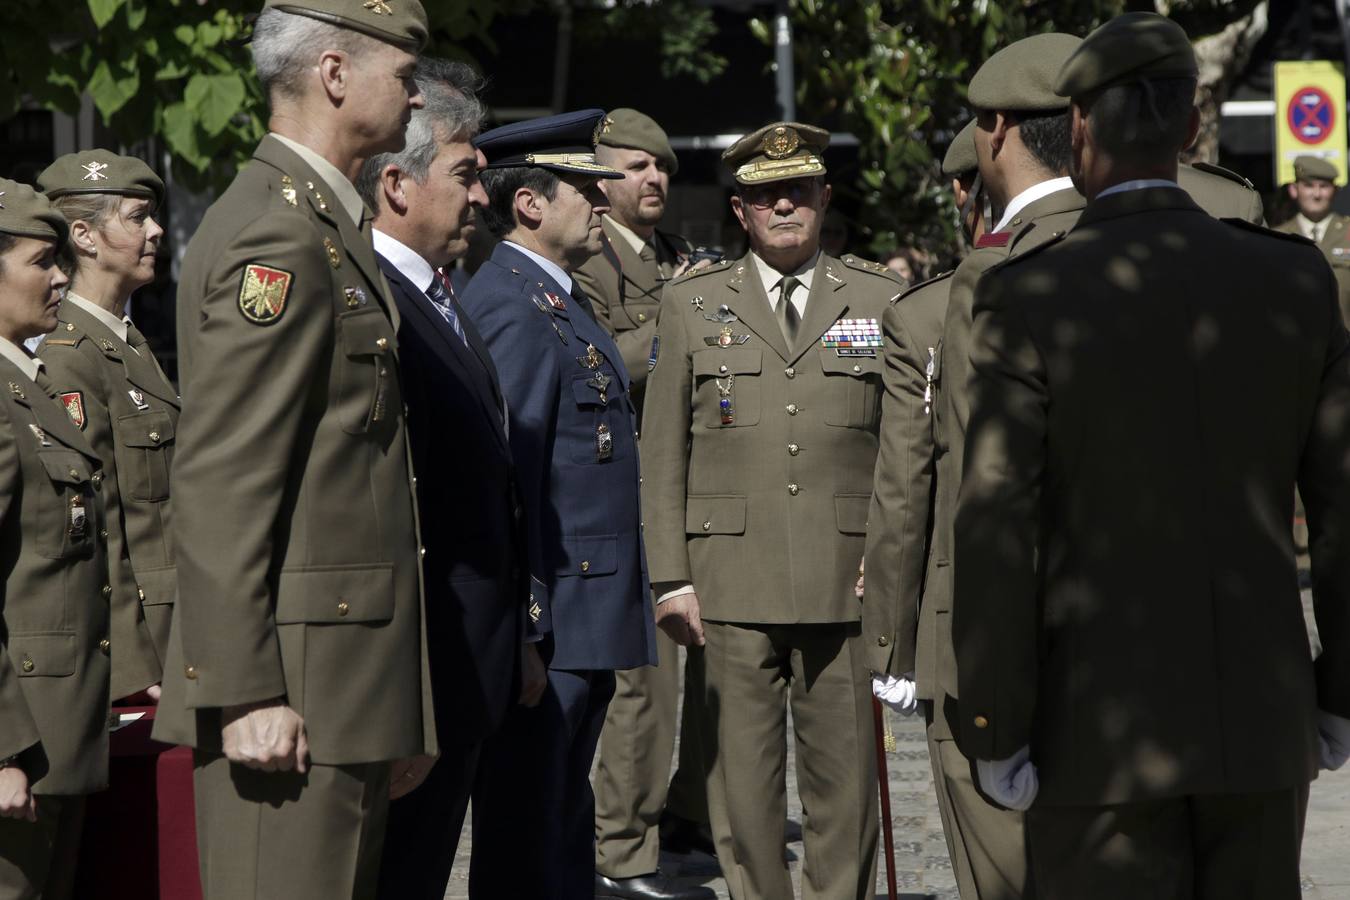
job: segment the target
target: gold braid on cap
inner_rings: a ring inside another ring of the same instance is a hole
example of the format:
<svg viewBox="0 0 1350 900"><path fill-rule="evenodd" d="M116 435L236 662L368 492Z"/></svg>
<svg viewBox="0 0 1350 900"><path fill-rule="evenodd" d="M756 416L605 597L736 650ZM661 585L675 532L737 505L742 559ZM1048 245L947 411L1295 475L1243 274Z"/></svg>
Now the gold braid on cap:
<svg viewBox="0 0 1350 900"><path fill-rule="evenodd" d="M747 163L739 167L735 172L735 178L742 183L749 184L769 180L777 180L818 174L824 172L825 168L818 157L814 155L780 160L764 160Z"/></svg>
<svg viewBox="0 0 1350 900"><path fill-rule="evenodd" d="M525 156L526 165L542 166L553 165L567 166L578 169L599 174L615 174L618 170L596 163L593 153L532 153Z"/></svg>

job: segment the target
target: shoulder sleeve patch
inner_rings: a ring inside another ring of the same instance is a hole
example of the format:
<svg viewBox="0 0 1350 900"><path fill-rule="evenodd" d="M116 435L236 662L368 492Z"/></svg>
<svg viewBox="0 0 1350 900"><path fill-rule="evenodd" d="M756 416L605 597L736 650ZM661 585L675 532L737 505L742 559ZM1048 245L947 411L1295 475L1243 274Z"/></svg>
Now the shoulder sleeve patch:
<svg viewBox="0 0 1350 900"><path fill-rule="evenodd" d="M238 298L239 310L246 320L259 325L270 325L279 320L284 312L293 279L293 273L259 264L249 264L244 267Z"/></svg>
<svg viewBox="0 0 1350 900"><path fill-rule="evenodd" d="M83 432L87 423L83 400L81 391L63 392L59 394L59 398L73 424Z"/></svg>

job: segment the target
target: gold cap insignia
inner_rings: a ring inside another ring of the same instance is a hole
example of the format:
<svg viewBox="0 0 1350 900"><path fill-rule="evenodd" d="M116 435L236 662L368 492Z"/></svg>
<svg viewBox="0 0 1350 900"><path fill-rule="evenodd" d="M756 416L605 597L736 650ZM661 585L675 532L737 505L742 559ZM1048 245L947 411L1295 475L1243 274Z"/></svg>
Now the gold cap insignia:
<svg viewBox="0 0 1350 900"><path fill-rule="evenodd" d="M603 134L608 134L612 129L614 123L612 118L606 114L597 122L595 130L592 137L592 145L597 144L600 136Z"/></svg>
<svg viewBox="0 0 1350 900"><path fill-rule="evenodd" d="M393 11L389 4L389 0L364 0L363 7L367 10L377 15L393 15Z"/></svg>
<svg viewBox="0 0 1350 900"><path fill-rule="evenodd" d="M772 159L784 159L796 151L800 144L800 139L795 129L785 126L778 126L766 135L761 144L761 148L765 155Z"/></svg>

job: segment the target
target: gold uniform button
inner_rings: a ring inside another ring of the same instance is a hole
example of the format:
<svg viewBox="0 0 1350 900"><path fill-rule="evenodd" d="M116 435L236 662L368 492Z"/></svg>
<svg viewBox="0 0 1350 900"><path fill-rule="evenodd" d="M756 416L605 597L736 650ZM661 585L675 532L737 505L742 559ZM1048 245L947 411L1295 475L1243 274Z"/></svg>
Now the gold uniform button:
<svg viewBox="0 0 1350 900"><path fill-rule="evenodd" d="M638 313L637 319L639 323L645 323L647 320L647 315L644 313Z"/></svg>
<svg viewBox="0 0 1350 900"><path fill-rule="evenodd" d="M885 635L880 635L877 639L878 646L884 647L888 646L889 642L889 638Z"/></svg>
<svg viewBox="0 0 1350 900"><path fill-rule="evenodd" d="M185 666L184 674L186 679L191 680L196 680L198 676L197 668L191 665Z"/></svg>
<svg viewBox="0 0 1350 900"><path fill-rule="evenodd" d="M145 592L142 587L138 585L137 590L139 600L143 602L146 598Z"/></svg>
<svg viewBox="0 0 1350 900"><path fill-rule="evenodd" d="M66 323L66 329L69 333L75 331L75 326L71 323Z"/></svg>
<svg viewBox="0 0 1350 900"><path fill-rule="evenodd" d="M109 639L105 638L100 641L99 646L100 649L105 655L110 653L110 643Z"/></svg>
<svg viewBox="0 0 1350 900"><path fill-rule="evenodd" d="M155 431L151 431L148 435L148 439L153 443L158 443L161 438L159 432Z"/></svg>
<svg viewBox="0 0 1350 900"><path fill-rule="evenodd" d="M580 570L584 573L588 572L590 568L590 562L586 560L583 560L580 565Z"/></svg>
<svg viewBox="0 0 1350 900"><path fill-rule="evenodd" d="M375 342L378 349L382 352L387 351L389 343L387 339L383 337L379 337Z"/></svg>
<svg viewBox="0 0 1350 900"><path fill-rule="evenodd" d="M862 369L860 365L856 364L851 368L854 373L861 373Z"/></svg>
<svg viewBox="0 0 1350 900"><path fill-rule="evenodd" d="M340 601L337 605L337 612L340 617L344 617L348 615L350 607L346 601Z"/></svg>
<svg viewBox="0 0 1350 900"><path fill-rule="evenodd" d="M425 557L427 551L425 547L419 547L418 551L419 553L419 557Z"/></svg>
<svg viewBox="0 0 1350 900"><path fill-rule="evenodd" d="M79 479L79 474L77 469L71 468L68 473L69 477L73 479Z"/></svg>
<svg viewBox="0 0 1350 900"><path fill-rule="evenodd" d="M728 366L724 364L719 366L719 374L727 374L728 370Z"/></svg>
<svg viewBox="0 0 1350 900"><path fill-rule="evenodd" d="M112 589L110 585L104 585L102 589L102 594L106 597L110 596L112 592Z"/></svg>
<svg viewBox="0 0 1350 900"><path fill-rule="evenodd" d="M96 487L100 486L103 480L103 475L100 473L96 473L91 477L92 484Z"/></svg>
<svg viewBox="0 0 1350 900"><path fill-rule="evenodd" d="M798 495L800 489L798 484L794 483L790 483L787 487L788 491L790 495L794 496Z"/></svg>
<svg viewBox="0 0 1350 900"><path fill-rule="evenodd" d="M797 415L798 411L798 407L795 403L793 404L789 404L786 406L786 410L789 415L793 416Z"/></svg>
<svg viewBox="0 0 1350 900"><path fill-rule="evenodd" d="M712 526L711 521L706 521L702 524L702 528L705 532L710 530Z"/></svg>
<svg viewBox="0 0 1350 900"><path fill-rule="evenodd" d="M790 379L795 377L795 367L787 367L784 371L785 376Z"/></svg>
<svg viewBox="0 0 1350 900"><path fill-rule="evenodd" d="M99 533L99 537L105 541L109 536L109 532L105 529L100 529Z"/></svg>
<svg viewBox="0 0 1350 900"><path fill-rule="evenodd" d="M797 456L800 451L800 446L796 443L790 443L787 448L788 452L791 456Z"/></svg>
<svg viewBox="0 0 1350 900"><path fill-rule="evenodd" d="M22 663L22 668L25 673L30 673L34 671L35 665L31 659L25 658Z"/></svg>
<svg viewBox="0 0 1350 900"><path fill-rule="evenodd" d="M973 720L975 727L982 729L987 728L989 723L987 718L982 715L976 715Z"/></svg>

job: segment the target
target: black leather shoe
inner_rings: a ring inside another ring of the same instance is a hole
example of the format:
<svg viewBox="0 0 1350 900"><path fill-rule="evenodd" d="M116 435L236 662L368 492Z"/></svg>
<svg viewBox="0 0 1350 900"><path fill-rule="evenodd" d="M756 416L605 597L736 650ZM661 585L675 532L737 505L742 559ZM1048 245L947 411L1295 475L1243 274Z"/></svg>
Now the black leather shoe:
<svg viewBox="0 0 1350 900"><path fill-rule="evenodd" d="M671 854L684 855L696 851L715 857L716 851L709 825L668 814L662 817L659 829L660 850Z"/></svg>
<svg viewBox="0 0 1350 900"><path fill-rule="evenodd" d="M597 873L595 879L595 898L607 900L712 900L717 896L711 889L701 886L681 887L671 884L670 879L658 872L648 875L619 879L612 879Z"/></svg>

